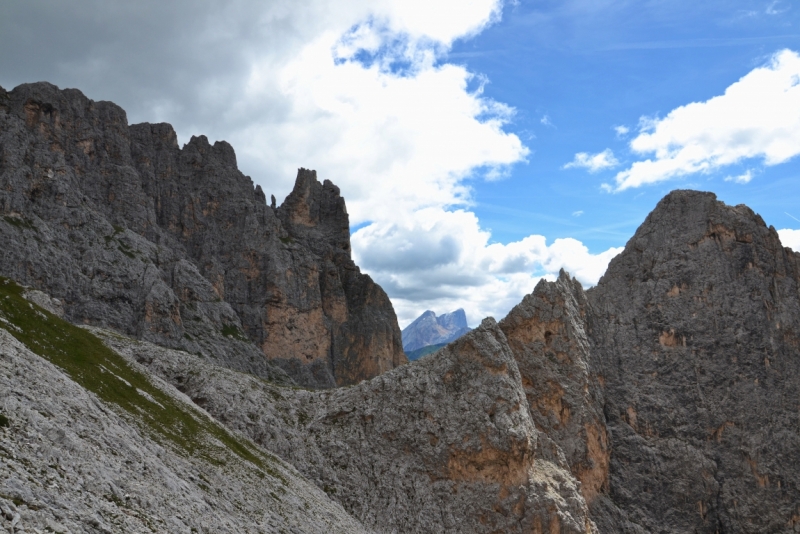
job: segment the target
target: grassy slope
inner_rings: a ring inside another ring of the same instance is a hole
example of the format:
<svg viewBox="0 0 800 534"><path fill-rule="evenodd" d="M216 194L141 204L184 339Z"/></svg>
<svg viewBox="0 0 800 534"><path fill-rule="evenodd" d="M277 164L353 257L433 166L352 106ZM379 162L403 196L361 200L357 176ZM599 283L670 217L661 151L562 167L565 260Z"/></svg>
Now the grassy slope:
<svg viewBox="0 0 800 534"><path fill-rule="evenodd" d="M231 434L221 425L186 406L154 385L147 376L134 368L118 354L107 347L94 335L46 311L24 299L23 289L11 280L0 277L0 325L35 353L61 368L76 382L102 399L128 413L155 439L163 445L170 444L181 455L198 456L217 465L225 464L231 453L252 464L261 472L265 472L286 484L284 477L273 468L275 459L246 441Z"/></svg>

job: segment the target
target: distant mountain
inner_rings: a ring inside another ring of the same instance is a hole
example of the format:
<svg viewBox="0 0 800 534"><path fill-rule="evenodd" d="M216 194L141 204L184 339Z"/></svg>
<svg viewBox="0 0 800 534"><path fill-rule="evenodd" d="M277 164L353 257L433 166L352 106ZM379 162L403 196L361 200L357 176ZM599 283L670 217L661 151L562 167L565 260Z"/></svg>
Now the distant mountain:
<svg viewBox="0 0 800 534"><path fill-rule="evenodd" d="M429 310L425 312L402 331L402 338L403 348L406 353L429 346L446 344L457 339L471 330L467 324L465 312L462 308L437 317L435 313Z"/></svg>
<svg viewBox="0 0 800 534"><path fill-rule="evenodd" d="M409 361L415 361L429 354L433 353L446 346L446 342L441 344L438 344L426 346L418 349L407 352L406 355Z"/></svg>

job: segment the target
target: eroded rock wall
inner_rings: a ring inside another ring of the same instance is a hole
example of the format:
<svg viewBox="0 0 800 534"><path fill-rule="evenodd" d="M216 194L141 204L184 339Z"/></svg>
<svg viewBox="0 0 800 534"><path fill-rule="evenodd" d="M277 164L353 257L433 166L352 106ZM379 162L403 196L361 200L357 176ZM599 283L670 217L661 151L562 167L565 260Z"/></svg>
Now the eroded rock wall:
<svg viewBox="0 0 800 534"><path fill-rule="evenodd" d="M300 169L295 189L284 206L267 205L264 192L237 169L234 149L223 141L210 144L204 136L194 137L181 149L169 124L128 125L124 110L109 102L93 102L77 91L39 82L0 92L0 239L4 247L0 273L62 299L67 317L74 322L100 325L169 347L180 348L243 371L278 380L289 379L306 386L327 387L356 383L406 362L395 315L385 292L359 271L350 258L348 217L343 200L334 184L317 182L315 172Z"/></svg>
<svg viewBox="0 0 800 534"><path fill-rule="evenodd" d="M595 317L590 338L597 365L596 374L603 387L611 457L608 499L598 502L593 516L603 530L625 532L800 532L800 337L800 255L782 246L776 231L745 206L727 206L710 193L677 190L663 199L640 227L597 286L587 292Z"/></svg>

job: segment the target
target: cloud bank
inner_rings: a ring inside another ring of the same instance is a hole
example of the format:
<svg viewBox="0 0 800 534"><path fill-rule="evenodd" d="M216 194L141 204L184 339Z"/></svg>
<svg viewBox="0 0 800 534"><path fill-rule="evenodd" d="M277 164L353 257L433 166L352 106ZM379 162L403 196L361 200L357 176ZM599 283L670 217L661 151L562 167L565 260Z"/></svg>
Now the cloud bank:
<svg viewBox="0 0 800 534"><path fill-rule="evenodd" d="M343 190L353 226L353 250L357 261L389 292L403 325L429 307L440 313L464 306L472 325L486 315L502 316L543 277L553 277L562 266L587 285L596 283L616 249L593 255L577 240L561 239L548 245L543 236L530 236L512 244L491 243L491 237L469 209L472 201L468 179L500 179L512 165L524 163L531 152L508 128L516 110L482 95L485 78L447 60L447 52L456 40L470 38L501 18L503 0L356 0L345 2L310 0L305 2L238 0L227 2L178 0L168 3L144 0L133 5L97 0L79 0L68 5L40 0L0 3L0 47L7 52L0 60L0 83L7 86L39 79L83 89L91 98L114 100L128 111L131 121L170 121L183 142L196 133L230 141L237 151L239 166L269 193L281 198L290 191L297 167L315 168L320 179L330 179ZM39 62L22 61L35 56Z"/></svg>
<svg viewBox="0 0 800 534"><path fill-rule="evenodd" d="M795 251L800 251L800 229L782 229L777 231L781 241L784 247L788 247Z"/></svg>

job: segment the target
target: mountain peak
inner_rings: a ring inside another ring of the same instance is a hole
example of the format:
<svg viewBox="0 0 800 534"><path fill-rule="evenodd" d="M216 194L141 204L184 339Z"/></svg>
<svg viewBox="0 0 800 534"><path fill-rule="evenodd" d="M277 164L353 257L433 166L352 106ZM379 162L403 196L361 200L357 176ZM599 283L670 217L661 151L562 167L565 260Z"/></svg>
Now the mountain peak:
<svg viewBox="0 0 800 534"><path fill-rule="evenodd" d="M445 344L455 340L470 330L467 324L466 315L464 309L460 308L452 312L437 317L434 311L428 310L423 313L402 331L403 346L405 351L413 351L431 345Z"/></svg>

